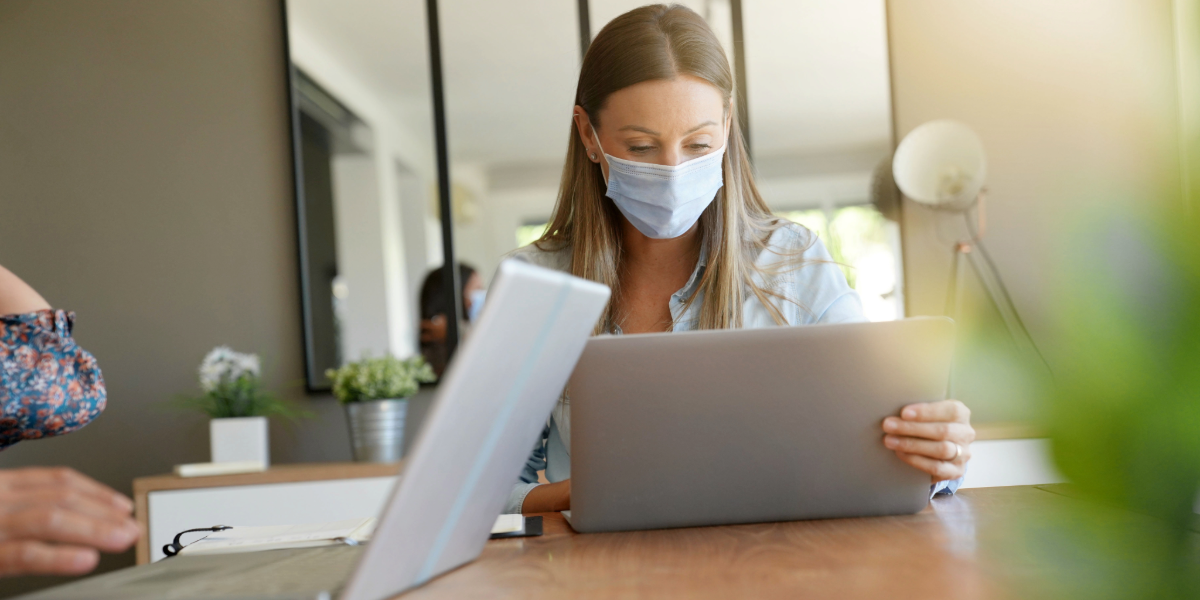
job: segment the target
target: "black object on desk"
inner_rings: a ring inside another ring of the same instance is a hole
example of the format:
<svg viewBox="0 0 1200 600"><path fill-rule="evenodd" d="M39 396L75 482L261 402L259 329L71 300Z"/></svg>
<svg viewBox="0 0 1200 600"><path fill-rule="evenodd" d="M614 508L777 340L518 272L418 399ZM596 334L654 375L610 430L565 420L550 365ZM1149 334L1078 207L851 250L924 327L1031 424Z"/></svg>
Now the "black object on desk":
<svg viewBox="0 0 1200 600"><path fill-rule="evenodd" d="M491 534L489 539L497 539L521 537L533 537L543 535L543 518L539 516L524 517L524 526L522 530L510 532Z"/></svg>

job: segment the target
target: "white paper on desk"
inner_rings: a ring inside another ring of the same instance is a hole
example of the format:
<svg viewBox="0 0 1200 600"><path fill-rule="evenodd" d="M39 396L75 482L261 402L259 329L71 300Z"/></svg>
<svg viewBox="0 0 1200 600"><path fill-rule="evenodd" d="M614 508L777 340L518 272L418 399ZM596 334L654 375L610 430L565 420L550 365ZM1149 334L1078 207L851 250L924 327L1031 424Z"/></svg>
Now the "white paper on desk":
<svg viewBox="0 0 1200 600"><path fill-rule="evenodd" d="M190 555L255 551L288 548L303 548L342 544L349 540L360 542L368 540L375 527L375 518L366 518L324 523L276 526L235 526L228 530L213 533L183 548L179 553Z"/></svg>
<svg viewBox="0 0 1200 600"><path fill-rule="evenodd" d="M350 540L356 543L368 542L376 527L376 518L367 518L324 523L276 526L235 526L228 530L213 533L184 547L179 553L190 555L246 552L290 548L307 548L343 544ZM490 533L508 533L522 530L525 524L522 515L499 515Z"/></svg>

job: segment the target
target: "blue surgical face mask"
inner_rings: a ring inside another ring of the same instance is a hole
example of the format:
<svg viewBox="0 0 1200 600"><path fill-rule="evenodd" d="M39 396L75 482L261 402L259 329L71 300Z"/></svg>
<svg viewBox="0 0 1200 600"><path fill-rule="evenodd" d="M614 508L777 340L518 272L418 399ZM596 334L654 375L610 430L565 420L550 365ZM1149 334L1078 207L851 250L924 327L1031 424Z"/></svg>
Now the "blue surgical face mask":
<svg viewBox="0 0 1200 600"><path fill-rule="evenodd" d="M668 166L627 160L614 157L601 150L609 167L606 196L613 200L619 210L639 231L648 237L658 239L678 238L694 225L723 185L723 157L725 150L724 144L719 150L674 166ZM592 132L599 147L599 138L593 127Z"/></svg>
<svg viewBox="0 0 1200 600"><path fill-rule="evenodd" d="M486 289L479 289L469 292L468 297L470 301L470 307L467 313L467 318L469 323L476 323L482 311L484 305L486 294Z"/></svg>

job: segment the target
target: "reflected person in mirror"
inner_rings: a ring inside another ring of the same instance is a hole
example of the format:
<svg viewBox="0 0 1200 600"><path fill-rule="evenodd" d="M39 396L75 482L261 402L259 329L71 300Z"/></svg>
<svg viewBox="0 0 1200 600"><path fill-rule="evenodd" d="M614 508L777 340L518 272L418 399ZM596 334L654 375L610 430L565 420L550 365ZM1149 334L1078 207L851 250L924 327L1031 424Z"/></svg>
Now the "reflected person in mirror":
<svg viewBox="0 0 1200 600"><path fill-rule="evenodd" d="M736 115L733 75L722 46L703 18L684 6L650 5L627 12L606 25L588 48L580 73L561 188L547 234L511 257L609 285L614 294L594 333L621 334L865 321L860 300L817 236L804 227L775 217L757 189ZM931 475L931 493L953 493L961 481L975 434L963 403L953 400L908 406L882 423L881 442L906 463ZM563 394L508 501L506 512L530 513L565 510L570 508L570 401ZM539 470L550 483L537 484Z"/></svg>
<svg viewBox="0 0 1200 600"><path fill-rule="evenodd" d="M72 336L74 313L53 309L40 295L11 272L0 265L0 450L21 441L66 434L83 427L99 415L106 405L106 388L95 358L77 345ZM131 517L132 500L70 468L46 468L0 469L0 576L23 574L77 575L89 572L97 566L100 551L123 552L139 538L140 529Z"/></svg>
<svg viewBox="0 0 1200 600"><path fill-rule="evenodd" d="M440 378L445 369L448 360L446 344L446 316L450 311L448 297L444 290L444 266L428 273L422 285L420 293L420 324L419 343L423 357L432 367L436 375ZM462 290L462 309L461 321L468 324L474 322L482 309L486 292L482 278L472 266L459 262L460 283Z"/></svg>

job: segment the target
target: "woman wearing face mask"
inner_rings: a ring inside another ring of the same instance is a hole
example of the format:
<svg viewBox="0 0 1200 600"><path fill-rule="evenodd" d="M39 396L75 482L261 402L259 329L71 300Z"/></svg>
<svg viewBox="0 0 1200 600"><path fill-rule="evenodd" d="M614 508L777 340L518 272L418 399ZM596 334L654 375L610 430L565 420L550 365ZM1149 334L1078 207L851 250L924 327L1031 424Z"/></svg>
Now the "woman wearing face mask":
<svg viewBox="0 0 1200 600"><path fill-rule="evenodd" d="M732 72L720 43L701 17L685 7L656 5L635 9L613 20L594 39L583 60L560 193L548 231L538 242L514 252L515 258L610 285L614 294L595 332L635 333L865 321L859 299L817 237L801 226L774 217L758 192L735 115ZM934 492L954 492L964 472L974 434L967 409L957 401L910 405L884 422L881 441L907 463L931 475ZM562 511L570 507L570 403L561 398L509 501L507 512ZM543 469L550 483L538 485L536 472Z"/></svg>

